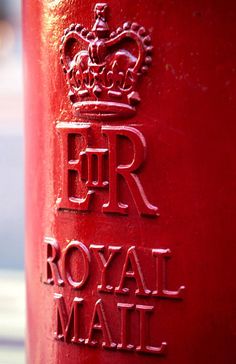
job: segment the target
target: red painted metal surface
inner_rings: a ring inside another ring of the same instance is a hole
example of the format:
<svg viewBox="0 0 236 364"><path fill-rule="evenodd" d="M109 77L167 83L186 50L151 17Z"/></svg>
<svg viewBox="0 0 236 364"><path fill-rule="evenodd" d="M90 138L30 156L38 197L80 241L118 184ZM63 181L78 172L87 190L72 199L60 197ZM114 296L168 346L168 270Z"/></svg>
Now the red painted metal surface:
<svg viewBox="0 0 236 364"><path fill-rule="evenodd" d="M23 0L26 121L26 259L28 328L27 333L27 357L30 364L140 363L195 364L234 364L236 359L235 211L235 143L236 3L232 1L170 1L148 0L144 1L110 0L107 7L92 1L55 1Z"/></svg>

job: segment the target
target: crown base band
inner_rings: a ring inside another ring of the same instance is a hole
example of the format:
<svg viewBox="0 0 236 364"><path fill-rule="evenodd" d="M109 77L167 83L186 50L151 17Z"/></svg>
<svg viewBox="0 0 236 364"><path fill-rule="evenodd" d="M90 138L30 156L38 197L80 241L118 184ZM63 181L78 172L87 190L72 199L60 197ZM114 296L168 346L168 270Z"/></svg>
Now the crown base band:
<svg viewBox="0 0 236 364"><path fill-rule="evenodd" d="M76 116L86 118L92 118L97 120L101 120L114 118L114 119L122 117L124 118L133 116L135 113L135 108L127 104L123 103L110 102L96 101L85 101L81 102L78 102L73 105L75 112Z"/></svg>

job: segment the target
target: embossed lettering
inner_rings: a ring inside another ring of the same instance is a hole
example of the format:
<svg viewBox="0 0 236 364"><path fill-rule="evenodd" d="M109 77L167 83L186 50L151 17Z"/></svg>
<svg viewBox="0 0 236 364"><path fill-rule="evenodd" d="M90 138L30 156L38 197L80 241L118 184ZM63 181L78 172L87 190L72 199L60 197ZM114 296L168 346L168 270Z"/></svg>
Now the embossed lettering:
<svg viewBox="0 0 236 364"><path fill-rule="evenodd" d="M73 210L88 210L92 195L94 191L88 190L82 186L84 185L81 179L82 168L81 167L81 153L72 159L70 159L69 152L69 141L71 136L79 137L81 145L81 149L85 149L88 143L88 134L90 127L89 125L83 125L75 123L66 123L62 122L57 124L57 129L61 137L62 163L62 176L61 197L57 201L58 208L68 209ZM77 196L73 195L73 191L71 191L71 177L73 176L73 172L77 178L75 179L77 183L82 184L80 190L84 191L84 197Z"/></svg>
<svg viewBox="0 0 236 364"><path fill-rule="evenodd" d="M118 194L118 175L123 177L130 191L138 211L142 215L157 215L157 207L149 203L139 178L135 172L140 168L145 159L146 153L146 144L145 139L141 132L132 127L124 126L111 127L109 126L103 126L102 129L103 133L108 137L109 153L109 179L110 183L109 194L109 202L103 205L103 212L114 212L122 214L127 214L128 205L120 202ZM119 136L127 137L132 144L134 151L130 163L126 165L118 164L117 159L118 145L117 147L118 137Z"/></svg>
<svg viewBox="0 0 236 364"><path fill-rule="evenodd" d="M88 338L85 342L89 345L94 346L98 345L98 341L94 339L93 338L94 331L100 331L102 332L103 340L102 345L104 348L111 349L115 349L116 345L112 340L105 313L101 299L99 299L96 303L94 309L93 315L89 332Z"/></svg>
<svg viewBox="0 0 236 364"><path fill-rule="evenodd" d="M135 292L136 295L145 296L149 295L151 292L146 286L141 268L137 255L136 251L135 246L133 246L128 249L125 260L121 276L121 279L118 287L114 288L116 293L124 294L128 294L129 292L129 288L125 287L125 281L128 279L134 279L138 287Z"/></svg>
<svg viewBox="0 0 236 364"><path fill-rule="evenodd" d="M60 286L62 286L64 283L61 277L58 266L58 262L60 258L60 250L57 242L54 238L46 237L44 241L46 245L46 265L44 283L47 284L52 284L50 285L56 284Z"/></svg>
<svg viewBox="0 0 236 364"><path fill-rule="evenodd" d="M75 289L81 289L87 281L89 274L90 254L87 248L83 243L76 241L72 241L66 248L64 252L62 263L62 269L63 275L69 284ZM80 267L79 271L83 273L81 279L77 282L72 279L70 260L71 256L76 251L80 253L83 259L83 268Z"/></svg>
<svg viewBox="0 0 236 364"><path fill-rule="evenodd" d="M98 265L101 271L101 284L97 287L99 292L106 292L111 293L114 289L114 287L108 284L106 278L107 278L106 273L108 270L115 256L121 251L121 247L115 246L109 246L108 249L109 257L108 255L107 261L104 256L104 252L105 248L104 245L90 245L90 248L94 253L98 263Z"/></svg>
<svg viewBox="0 0 236 364"><path fill-rule="evenodd" d="M79 337L79 308L83 302L82 298L75 297L72 304L71 309L69 316L68 315L66 307L63 296L60 294L54 293L54 299L56 303L56 330L54 334L56 339L68 342L81 343L85 340Z"/></svg>
<svg viewBox="0 0 236 364"><path fill-rule="evenodd" d="M144 353L157 354L164 354L166 350L167 346L167 342L162 342L161 346L157 347L151 346L147 344L147 336L148 338L147 331L147 318L148 314L152 313L154 309L154 306L140 305L136 305L136 310L139 311L140 323L140 333L139 331L140 339L140 343L138 347L136 347L136 351Z"/></svg>
<svg viewBox="0 0 236 364"><path fill-rule="evenodd" d="M134 345L129 343L128 344L129 340L128 335L131 330L131 326L129 322L128 321L128 312L134 310L135 305L134 304L122 303L118 303L117 306L120 309L121 313L121 344L120 342L117 346L117 349L121 350L125 350L129 351L134 349Z"/></svg>
<svg viewBox="0 0 236 364"><path fill-rule="evenodd" d="M117 278L117 268L112 277L112 271L123 258L119 255L125 247L99 245L91 244L88 249L82 242L71 240L61 252L59 245L54 238L45 238L44 244L47 248L46 274L45 283L50 284L69 284L72 288L80 290L84 289L87 283L90 271L98 274L90 265L96 263L100 273L97 288L98 292L103 293L130 294L130 285L135 285L135 294L143 298L153 297L171 299L182 298L185 287L181 285L178 290L174 291L167 289L167 260L171 257L170 249L151 249L149 253L155 259L156 279L156 289L151 291L147 288L138 256L141 249L132 246L127 249L118 286L114 288L113 283L115 277ZM92 313L88 304L89 313L83 312L82 306L86 306L82 298L76 297L67 310L62 294L56 293L54 297L56 308L56 322L55 339L69 343L82 344L96 347L101 345L105 349L115 349L123 351L160 355L166 354L167 343L163 341L159 346L153 346L150 337L150 316L154 311L154 305L136 304L129 301L116 303L117 313L120 312L120 325L114 323L111 327L115 330L120 327L120 336L118 343L113 341L113 335L117 335L117 331L111 332L108 318L116 319L116 312L105 312L104 304L101 299L96 300ZM139 323L139 335L134 335L131 329ZM151 261L145 268L152 269ZM90 284L97 281L92 278ZM92 250L92 261L89 255ZM62 267L62 277L60 273L60 267ZM90 314L91 322L87 321ZM88 287L94 292L94 287Z"/></svg>
<svg viewBox="0 0 236 364"><path fill-rule="evenodd" d="M92 195L95 194L96 189L108 189L108 202L103 203L102 211L106 213L128 214L128 204L121 202L122 199L120 186L122 178L131 195L139 215L156 216L158 208L150 203L147 198L140 180L138 173L146 157L146 144L145 139L141 132L134 127L124 126L102 126L100 131L103 136L102 142L109 145L101 148L90 146L92 130L90 124L86 125L77 123L72 123L61 122L56 125L60 136L60 141L62 173L60 196L57 200L57 205L59 210L67 210L88 211L91 207ZM130 155L130 161L126 164L122 164L119 160L119 139L123 137L131 143L133 152Z"/></svg>
<svg viewBox="0 0 236 364"><path fill-rule="evenodd" d="M160 297L164 297L168 298L179 299L183 298L183 294L185 289L185 286L180 286L179 290L174 291L168 290L167 287L167 275L166 268L167 260L171 257L171 253L170 249L154 249L153 248L152 253L155 258L156 264L156 289L152 293L153 296Z"/></svg>
<svg viewBox="0 0 236 364"><path fill-rule="evenodd" d="M103 148L86 148L86 150L85 151L80 153L81 156L86 156L87 160L87 179L86 183L87 187L92 187L103 188L107 186L108 185L108 181L104 181L104 173L105 175L104 166L104 157L107 155L108 149ZM97 176L95 176L94 170L95 170L94 166L96 163Z"/></svg>
<svg viewBox="0 0 236 364"><path fill-rule="evenodd" d="M60 340L68 343L83 344L95 347L99 346L98 335L97 330L101 335L101 344L104 349L115 349L125 351L135 351L138 353L146 353L159 355L161 354L165 354L167 346L166 342L162 342L159 348L148 344L150 337L148 318L154 310L154 306L142 305L137 305L125 303L117 303L117 307L121 314L121 320L120 343L116 344L112 339L111 332L109 327L102 300L98 299L95 304L89 329L88 338L84 339L81 334L82 330L87 329L87 314L82 314L82 308L84 304L84 299L77 297L75 297L68 312L62 294L56 293L54 295L54 299L56 306L56 329L54 333L55 340ZM139 317L139 335L134 334L137 343L139 339L138 347L130 342L130 338L132 329L131 320L131 314L136 312L135 311L139 312L139 316L134 315L133 319L137 320ZM117 317L113 314L113 320Z"/></svg>

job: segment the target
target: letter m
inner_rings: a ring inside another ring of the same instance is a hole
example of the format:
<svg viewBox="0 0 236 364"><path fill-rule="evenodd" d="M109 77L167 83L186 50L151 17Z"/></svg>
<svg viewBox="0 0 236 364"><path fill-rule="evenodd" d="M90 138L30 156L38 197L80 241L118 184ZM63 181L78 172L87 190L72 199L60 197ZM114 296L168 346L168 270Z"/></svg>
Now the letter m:
<svg viewBox="0 0 236 364"><path fill-rule="evenodd" d="M81 339L79 339L79 305L81 305L84 299L75 297L72 303L69 315L62 294L54 293L54 300L56 304L56 330L54 334L56 339L67 342L81 342Z"/></svg>

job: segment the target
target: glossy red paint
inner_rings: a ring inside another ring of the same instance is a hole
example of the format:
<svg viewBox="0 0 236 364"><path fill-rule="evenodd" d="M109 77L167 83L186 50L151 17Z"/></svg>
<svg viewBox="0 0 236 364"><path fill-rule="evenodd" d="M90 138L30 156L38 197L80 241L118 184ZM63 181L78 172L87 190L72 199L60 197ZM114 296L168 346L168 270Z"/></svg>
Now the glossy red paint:
<svg viewBox="0 0 236 364"><path fill-rule="evenodd" d="M182 1L136 0L109 0L107 10L103 4L97 4L94 22L94 1L57 1L23 0L23 16L26 123L26 267L27 289L27 359L30 364L148 363L187 364L234 364L236 360L236 341L235 218L236 194L235 143L236 7L235 1L186 0ZM104 66L110 68L113 85L111 89L97 76ZM130 93L124 86L117 89L128 67L134 77ZM76 86L88 71L93 80L81 88ZM97 34L97 40L82 27L75 27L79 23ZM108 34L123 25L110 39ZM83 60L85 66L81 75L79 69ZM113 69L114 61L118 61L118 70Z"/></svg>

